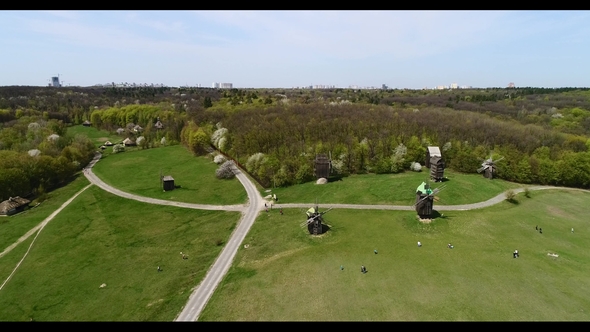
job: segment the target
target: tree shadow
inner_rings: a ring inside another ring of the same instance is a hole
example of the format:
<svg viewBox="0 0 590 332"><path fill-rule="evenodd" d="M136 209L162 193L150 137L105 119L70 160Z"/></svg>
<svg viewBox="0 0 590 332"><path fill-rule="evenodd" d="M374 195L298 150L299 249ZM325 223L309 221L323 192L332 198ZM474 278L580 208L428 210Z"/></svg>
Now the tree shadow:
<svg viewBox="0 0 590 332"><path fill-rule="evenodd" d="M341 175L333 175L328 178L328 183L331 182L342 181L345 176Z"/></svg>

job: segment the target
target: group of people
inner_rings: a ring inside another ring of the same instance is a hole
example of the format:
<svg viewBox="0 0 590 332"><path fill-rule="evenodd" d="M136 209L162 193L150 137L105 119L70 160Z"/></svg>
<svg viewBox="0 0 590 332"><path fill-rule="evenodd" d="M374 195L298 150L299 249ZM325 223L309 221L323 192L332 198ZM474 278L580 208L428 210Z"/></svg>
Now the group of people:
<svg viewBox="0 0 590 332"><path fill-rule="evenodd" d="M537 225L536 227L536 231L537 229L540 233L541 235L542 233L542 228L539 228ZM573 229L572 227L572 231L573 233Z"/></svg>
<svg viewBox="0 0 590 332"><path fill-rule="evenodd" d="M269 204L272 211L272 205L273 207L274 203L266 203L265 201L265 209L267 213L269 210ZM275 203L278 202L278 198L277 198L276 194L273 194L272 199ZM283 214L282 207L280 210L280 214L282 215Z"/></svg>

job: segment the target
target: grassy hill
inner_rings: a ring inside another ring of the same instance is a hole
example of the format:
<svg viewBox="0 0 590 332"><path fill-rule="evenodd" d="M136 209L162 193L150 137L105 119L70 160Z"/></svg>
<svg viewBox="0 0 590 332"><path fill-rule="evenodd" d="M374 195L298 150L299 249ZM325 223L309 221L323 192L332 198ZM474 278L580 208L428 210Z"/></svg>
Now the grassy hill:
<svg viewBox="0 0 590 332"><path fill-rule="evenodd" d="M221 250L240 217L239 213L232 212L202 211L147 204L114 196L93 185L80 195L45 227L17 271L0 292L0 321L27 321L31 318L37 321L172 321L188 300L193 287L197 285ZM24 255L34 237L31 237L0 259L0 279L3 283ZM182 260L180 252L187 253L188 259ZM162 268L161 272L156 271L158 266ZM104 283L107 287L99 288Z"/></svg>
<svg viewBox="0 0 590 332"><path fill-rule="evenodd" d="M417 221L413 212L335 210L324 216L331 229L322 236L314 238L299 226L304 217L297 209L285 209L282 216L276 210L261 215L244 241L248 248L241 247L233 266L200 317L201 321L406 321L462 321L538 321L586 320L590 319L590 278L590 254L586 249L590 243L590 226L585 217L585 205L590 197L588 193L560 191L534 192L530 199L518 194L518 205L506 202L483 210L445 213L445 218L438 218L429 225ZM517 248L522 255L515 260L511 254ZM367 267L368 273L360 273L361 264ZM534 229L538 224L543 230L542 235ZM448 242L454 244L454 249L447 249ZM557 253L560 257L551 257L547 253ZM423 247L417 247L416 241L422 241Z"/></svg>

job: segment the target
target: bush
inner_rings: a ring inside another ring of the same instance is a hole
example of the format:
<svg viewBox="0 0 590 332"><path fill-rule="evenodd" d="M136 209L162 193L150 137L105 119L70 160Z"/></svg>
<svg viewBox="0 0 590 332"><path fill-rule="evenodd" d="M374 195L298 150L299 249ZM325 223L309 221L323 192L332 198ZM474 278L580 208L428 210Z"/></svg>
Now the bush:
<svg viewBox="0 0 590 332"><path fill-rule="evenodd" d="M224 163L226 160L226 159L223 155L219 154L214 157L214 162L219 165L220 164Z"/></svg>
<svg viewBox="0 0 590 332"><path fill-rule="evenodd" d="M221 164L217 170L216 169L216 174L217 178L222 179L230 179L235 177L235 175L233 169L233 161L225 161L222 165Z"/></svg>
<svg viewBox="0 0 590 332"><path fill-rule="evenodd" d="M529 198L531 197L530 195L530 191L528 187L527 186L524 190L524 193L525 197Z"/></svg>
<svg viewBox="0 0 590 332"><path fill-rule="evenodd" d="M410 166L410 169L417 172L420 172L422 168L421 164L417 162L412 162Z"/></svg>
<svg viewBox="0 0 590 332"><path fill-rule="evenodd" d="M124 152L125 150L125 149L124 145L118 144L117 144L113 146L113 153L115 153Z"/></svg>
<svg viewBox="0 0 590 332"><path fill-rule="evenodd" d="M516 196L516 192L515 194L514 190L511 189L506 192L506 200L512 203L514 203L516 202L515 198Z"/></svg>

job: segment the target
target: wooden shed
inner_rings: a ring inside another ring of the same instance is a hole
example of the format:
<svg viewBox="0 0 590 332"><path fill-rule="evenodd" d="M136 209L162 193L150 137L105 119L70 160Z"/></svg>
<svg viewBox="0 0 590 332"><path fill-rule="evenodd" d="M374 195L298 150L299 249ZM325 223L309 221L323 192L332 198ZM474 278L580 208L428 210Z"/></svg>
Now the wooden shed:
<svg viewBox="0 0 590 332"><path fill-rule="evenodd" d="M331 160L324 154L317 154L314 163L314 175L315 175L317 179L322 178L328 178L331 170Z"/></svg>
<svg viewBox="0 0 590 332"><path fill-rule="evenodd" d="M90 127L91 125L91 123L87 120L83 122L83 126Z"/></svg>
<svg viewBox="0 0 590 332"><path fill-rule="evenodd" d="M163 186L163 190L166 191L173 190L175 189L174 178L173 180L172 176L165 176L162 178Z"/></svg>
<svg viewBox="0 0 590 332"><path fill-rule="evenodd" d="M124 145L127 146L136 146L136 142L132 141L130 138L126 138L123 142Z"/></svg>
<svg viewBox="0 0 590 332"><path fill-rule="evenodd" d="M31 201L27 199L18 196L16 197L11 197L7 200L0 203L0 215L5 215L9 216L23 211L28 208Z"/></svg>
<svg viewBox="0 0 590 332"><path fill-rule="evenodd" d="M426 161L425 166L430 169L430 177L435 181L442 181L444 174L445 163L441 153L439 147L435 147L429 146L427 150L426 157Z"/></svg>
<svg viewBox="0 0 590 332"><path fill-rule="evenodd" d="M158 118L156 123L154 125L155 128L158 129L163 129L164 126L163 125L159 118Z"/></svg>

